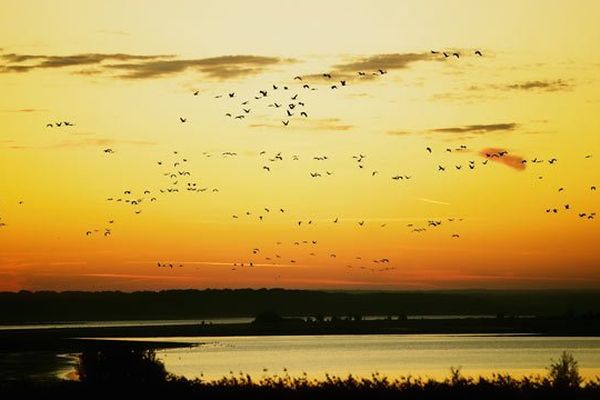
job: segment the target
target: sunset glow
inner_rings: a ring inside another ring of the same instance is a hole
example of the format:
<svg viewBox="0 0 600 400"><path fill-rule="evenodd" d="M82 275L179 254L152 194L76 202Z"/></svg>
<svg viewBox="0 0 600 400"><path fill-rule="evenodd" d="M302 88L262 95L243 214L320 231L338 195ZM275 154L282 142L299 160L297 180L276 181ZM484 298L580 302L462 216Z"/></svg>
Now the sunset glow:
<svg viewBox="0 0 600 400"><path fill-rule="evenodd" d="M597 288L600 283L600 207L600 56L598 52L600 2L506 1L493 4L474 1L381 1L374 3L305 1L297 4L278 1L231 2L165 1L134 2L65 0L46 2L4 0L0 22L0 291L35 290L126 290L181 288L265 287L355 289L560 288Z"/></svg>

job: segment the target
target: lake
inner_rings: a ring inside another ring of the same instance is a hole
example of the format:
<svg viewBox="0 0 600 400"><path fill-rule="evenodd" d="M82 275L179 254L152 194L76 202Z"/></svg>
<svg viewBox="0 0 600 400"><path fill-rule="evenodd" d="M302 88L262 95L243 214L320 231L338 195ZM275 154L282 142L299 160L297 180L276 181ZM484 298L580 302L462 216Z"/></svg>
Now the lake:
<svg viewBox="0 0 600 400"><path fill-rule="evenodd" d="M169 372L189 378L216 379L241 372L249 374L255 379L265 376L288 374L292 376L302 376L305 372L309 377L323 378L326 373L339 376L353 375L363 377L378 372L391 378L406 375L437 378L444 378L449 375L450 367L461 367L464 374L469 376L490 375L495 372L508 373L514 376L534 374L544 374L552 359L558 359L563 350L571 351L578 361L583 376L590 379L600 375L600 337L560 337L481 335L329 335L325 336L284 336L151 338L130 340L157 340L189 343L195 347L160 350L157 354Z"/></svg>

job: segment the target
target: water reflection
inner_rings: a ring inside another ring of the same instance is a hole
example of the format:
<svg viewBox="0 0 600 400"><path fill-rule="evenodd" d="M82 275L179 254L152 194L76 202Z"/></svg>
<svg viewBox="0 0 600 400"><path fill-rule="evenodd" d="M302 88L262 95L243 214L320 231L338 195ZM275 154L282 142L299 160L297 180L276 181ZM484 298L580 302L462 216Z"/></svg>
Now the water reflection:
<svg viewBox="0 0 600 400"><path fill-rule="evenodd" d="M163 350L157 353L171 373L191 378L217 379L230 373L245 372L257 378L267 375L282 374L285 370L292 376L300 376L305 372L311 377L322 378L327 373L342 376L350 374L357 376L370 376L374 371L392 377L408 375L438 378L448 377L450 366L461 367L466 376L489 375L495 372L507 372L514 376L546 373L545 368L565 350L572 351L579 363L583 377L592 378L600 374L600 338L567 337L432 335L334 335L327 336L209 337L179 338L167 339L180 342L197 343L198 347Z"/></svg>

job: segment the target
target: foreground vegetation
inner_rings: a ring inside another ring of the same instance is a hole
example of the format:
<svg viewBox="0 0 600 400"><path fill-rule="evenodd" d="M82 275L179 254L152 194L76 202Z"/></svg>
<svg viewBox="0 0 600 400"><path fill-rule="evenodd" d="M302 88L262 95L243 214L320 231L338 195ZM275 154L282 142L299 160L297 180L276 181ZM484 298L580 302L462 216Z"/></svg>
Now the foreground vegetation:
<svg viewBox="0 0 600 400"><path fill-rule="evenodd" d="M571 399L600 399L600 378L585 382L580 375L577 363L569 353L565 353L548 368L548 375L516 378L503 374L486 377L472 378L463 376L459 369L452 368L450 376L442 381L409 377L391 379L376 373L369 378L358 378L350 376L344 378L328 376L323 380L310 379L306 377L275 376L255 381L248 375L231 376L215 381L190 380L170 374L152 350L111 349L99 351L88 351L81 355L78 367L79 381L59 381L42 383L20 382L0 383L0 398L13 398L25 396L74 398L78 397L97 398L116 395L147 396L167 396L171 398L236 399L360 399Z"/></svg>

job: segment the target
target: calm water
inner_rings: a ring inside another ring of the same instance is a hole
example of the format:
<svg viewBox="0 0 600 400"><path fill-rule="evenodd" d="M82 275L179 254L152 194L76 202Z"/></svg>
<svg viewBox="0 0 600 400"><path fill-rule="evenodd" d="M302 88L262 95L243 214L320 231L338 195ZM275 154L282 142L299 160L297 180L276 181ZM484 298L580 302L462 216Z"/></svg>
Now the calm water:
<svg viewBox="0 0 600 400"><path fill-rule="evenodd" d="M244 372L256 379L266 375L284 374L284 367L291 376L300 376L305 372L311 377L321 378L327 373L342 376L350 374L357 376L370 376L374 371L392 377L407 375L438 378L448 377L450 366L461 367L465 375L490 375L494 372L508 372L515 377L535 373L544 374L552 359L557 359L563 350L572 351L579 363L582 373L587 379L600 375L600 338L569 337L439 335L333 335L329 336L287 336L231 337L148 338L143 340L152 340L184 342L197 345L196 347L163 350L157 353L170 372L190 378L216 379L234 373Z"/></svg>
<svg viewBox="0 0 600 400"><path fill-rule="evenodd" d="M212 318L192 320L188 319L180 320L130 320L108 321L74 321L47 323L27 324L12 324L0 325L0 331L15 330L78 328L123 327L148 326L198 325L203 323L218 324L228 324L247 323L251 322L254 318L246 317L236 317L234 318ZM497 316L491 315L409 315L406 319L455 319L478 318L494 318ZM384 320L388 316L375 315L362 317L365 320ZM528 316L520 316L521 319Z"/></svg>
<svg viewBox="0 0 600 400"><path fill-rule="evenodd" d="M240 318L218 318L198 320L145 320L101 321L84 321L31 324L13 325L0 325L0 331L13 330L51 329L80 328L124 327L151 326L197 325L204 323L217 324L226 324L249 323L254 319L242 317Z"/></svg>

